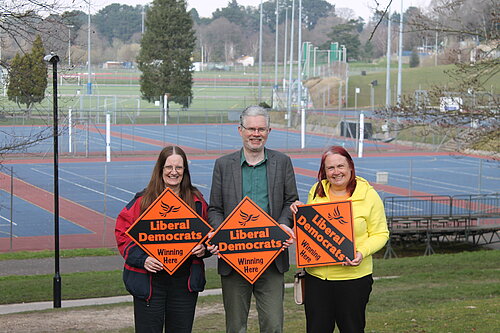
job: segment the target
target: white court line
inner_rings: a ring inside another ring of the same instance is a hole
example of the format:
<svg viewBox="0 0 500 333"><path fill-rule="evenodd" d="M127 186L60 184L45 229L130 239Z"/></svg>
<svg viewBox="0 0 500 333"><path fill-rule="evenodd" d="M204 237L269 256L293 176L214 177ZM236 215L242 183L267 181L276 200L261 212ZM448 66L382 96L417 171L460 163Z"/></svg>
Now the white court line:
<svg viewBox="0 0 500 333"><path fill-rule="evenodd" d="M98 191L93 189L79 184L65 179L60 177L59 176L59 180L64 181L70 184L84 189L104 196L104 192ZM111 198L124 203L128 203L130 201L124 200L123 200L114 196L112 196L108 194L106 194L107 199L108 198ZM34 171L43 174L47 176L51 177L54 175L35 169L31 169Z"/></svg>
<svg viewBox="0 0 500 333"><path fill-rule="evenodd" d="M473 191L478 188L475 186L465 186L454 183L449 183L433 179L429 179L412 176L412 184L424 185L428 187L440 189L447 188L451 188L458 192L469 194L471 189ZM400 181L408 181L409 183L410 176L401 174L394 171L390 171L390 177ZM362 171L366 174L377 174L375 173L381 169L379 168L369 168L357 166L356 169ZM466 175L470 176L470 173L460 172L454 172L450 170L443 168L425 168L428 170L444 171L457 174L457 173ZM498 179L495 177L484 177L483 175L482 179L494 180ZM306 163L306 165L312 165L317 166L317 163L311 161ZM430 159L423 161L432 162L437 161L437 159ZM401 170L402 168L398 166L397 170ZM419 162L423 162L420 159Z"/></svg>
<svg viewBox="0 0 500 333"><path fill-rule="evenodd" d="M454 157L456 158L451 158L447 159L447 163L449 161L451 161L451 163L460 164L479 167L480 164L479 161L469 159L462 158L458 158ZM484 161L483 159L483 168L485 165L485 163L497 163L498 165L498 162L490 160Z"/></svg>
<svg viewBox="0 0 500 333"><path fill-rule="evenodd" d="M0 219L7 221L9 224L6 225L10 225L11 222L10 219L7 218L2 216L3 215L0 215ZM17 224L16 222L12 222L13 225L17 225Z"/></svg>
<svg viewBox="0 0 500 333"><path fill-rule="evenodd" d="M458 171L460 170L464 170L464 168L458 167L443 168L435 167L425 167L426 172L427 171L437 171L445 173L450 173L456 175L461 175L477 177L480 175L469 172L463 171ZM483 179L496 180L500 180L500 177L488 176L487 176L483 174L481 177ZM400 170L403 168L399 167L390 168L386 167L385 167L382 169L392 172L394 172L390 170ZM420 168L412 168L412 170L415 170ZM382 168L378 168L380 169L376 169L378 171ZM362 168L360 167L356 167L360 169ZM372 169L370 170L376 170Z"/></svg>
<svg viewBox="0 0 500 333"><path fill-rule="evenodd" d="M192 142L196 142L196 143L217 145L220 144L220 133L216 133L219 140L215 141L203 138L201 139L194 137L189 136L177 135L177 133L172 133L172 131L169 132L172 134L167 134L166 132L164 136L163 133L158 133L158 131L150 130L145 130L140 132L145 133L150 133L153 137L153 139L161 141L164 139L168 139L168 141L175 141L172 139L186 139ZM228 137L232 138L235 136L227 134L222 134L222 137ZM207 136L211 137L215 137L214 133L207 133Z"/></svg>
<svg viewBox="0 0 500 333"><path fill-rule="evenodd" d="M212 176L213 165L209 166L204 164L198 164L194 165L190 165L190 171L193 176L195 174L199 176L207 175ZM204 169L206 169L203 171L198 171L203 168ZM193 168L196 168L196 171L193 170Z"/></svg>
<svg viewBox="0 0 500 333"><path fill-rule="evenodd" d="M426 187L442 189L452 189L458 192L469 194L472 192L470 191L476 189L476 187L468 186L464 186L452 183L445 182L427 178L423 178L412 176L412 184L425 185ZM397 180L404 180L409 182L410 178L408 175L398 174L400 173L391 172L389 177L393 177ZM375 173L379 169L364 168L360 167L356 167L357 170L362 170L366 173ZM470 188L471 190L466 190Z"/></svg>
<svg viewBox="0 0 500 333"><path fill-rule="evenodd" d="M8 224L6 225L10 226L11 222L11 220L1 215L0 214L0 219L2 219L8 222ZM13 222L11 223L16 226L17 226L17 223Z"/></svg>
<svg viewBox="0 0 500 333"><path fill-rule="evenodd" d="M95 180L95 179L72 172L64 169L60 169L61 171L90 181L95 183L102 184L102 181ZM106 185L108 186L118 190L122 191L128 194L132 194L135 195L135 192L132 192L127 190L123 188L108 184Z"/></svg>
<svg viewBox="0 0 500 333"><path fill-rule="evenodd" d="M472 160L468 159L456 158L448 158L445 160L434 158L432 159L416 159L411 161L417 163L440 162L450 163L451 164L466 165L468 170L478 170L480 166L479 162ZM450 167L447 166L443 167L431 167L433 168L426 167L425 170L433 170L458 174L478 176L478 174L473 174L469 171L454 171L457 169L464 170L464 167L458 166L454 166ZM483 170L492 168L496 167L488 164L489 163L497 163L499 166L498 162L486 162L482 164ZM486 179L496 180L500 180L500 177L488 176L482 176ZM384 164L388 164L385 161Z"/></svg>
<svg viewBox="0 0 500 333"><path fill-rule="evenodd" d="M121 144L116 142L116 140L112 140L111 142L111 146L112 150L116 151L120 151L119 150L120 147L131 148L135 147L135 145L131 145L125 144L122 142ZM89 140L89 146L91 143L93 147L97 147L97 149L98 151L100 147L105 147L106 145L105 141L99 140ZM132 141L134 141L130 139L124 139L122 140ZM138 143L142 144L144 143L140 142Z"/></svg>
<svg viewBox="0 0 500 333"><path fill-rule="evenodd" d="M402 204L396 203L389 201L387 202L386 203L385 208L388 209L387 207L390 202L391 206L392 207L400 207L407 208L407 212L422 212L425 210L422 208L417 207L413 206L410 206ZM394 211L395 209L393 208L389 208L389 211Z"/></svg>
<svg viewBox="0 0 500 333"><path fill-rule="evenodd" d="M210 189L210 187L208 185L204 184L193 183L193 187L194 186L198 188Z"/></svg>
<svg viewBox="0 0 500 333"><path fill-rule="evenodd" d="M0 235L1 234L9 235L10 237L10 232L8 232L0 231ZM20 237L14 234L11 236L15 238Z"/></svg>
<svg viewBox="0 0 500 333"><path fill-rule="evenodd" d="M478 177L478 174L474 174L470 172L457 171L452 169L453 168L428 168L428 170L433 170L442 172L446 173L450 173L454 174L463 175L469 176ZM496 177L490 176L481 175L482 180L483 179L494 180L500 180L500 177ZM463 170L463 168L460 168L460 170Z"/></svg>
<svg viewBox="0 0 500 333"><path fill-rule="evenodd" d="M88 139L89 145L91 145L94 147L105 147L106 143L105 142L105 137L103 137L101 133L92 132L95 136L89 135ZM112 140L111 143L112 150L116 150L120 148L120 147L131 148L135 147L135 145L123 143L118 143L114 140ZM76 139L80 144L84 144L85 138L84 134L80 133L76 133L78 134L75 134ZM128 139L122 139L128 141L132 141L134 140ZM128 133L124 133L127 134L128 136Z"/></svg>

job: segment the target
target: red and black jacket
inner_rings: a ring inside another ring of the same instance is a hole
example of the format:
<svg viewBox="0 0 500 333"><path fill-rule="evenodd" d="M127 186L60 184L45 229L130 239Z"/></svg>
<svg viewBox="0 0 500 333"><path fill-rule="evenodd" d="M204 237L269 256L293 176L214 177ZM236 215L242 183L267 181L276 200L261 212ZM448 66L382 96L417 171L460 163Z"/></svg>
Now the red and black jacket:
<svg viewBox="0 0 500 333"><path fill-rule="evenodd" d="M140 208L143 192L139 192L134 197L122 210L116 219L115 234L118 249L125 260L124 266L123 277L124 283L126 288L133 296L144 299L149 300L152 294L152 283L151 285L152 274L144 269L144 263L148 255L125 233L141 214ZM205 220L207 220L207 210L208 206L204 199L195 196L196 212ZM191 265L192 257L191 257L173 274L189 274L189 269Z"/></svg>

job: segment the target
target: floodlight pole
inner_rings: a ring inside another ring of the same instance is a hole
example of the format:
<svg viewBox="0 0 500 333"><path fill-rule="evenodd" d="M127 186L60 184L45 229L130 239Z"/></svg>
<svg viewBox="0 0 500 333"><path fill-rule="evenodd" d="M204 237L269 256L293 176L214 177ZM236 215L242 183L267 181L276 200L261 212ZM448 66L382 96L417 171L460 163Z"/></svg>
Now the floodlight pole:
<svg viewBox="0 0 500 333"><path fill-rule="evenodd" d="M304 107L302 104L302 68L301 64L302 60L302 0L299 0L298 7L298 56L297 74L298 78L297 80L298 82L297 89L298 113L301 117L301 149L305 149L305 131L306 127L305 120L305 112Z"/></svg>
<svg viewBox="0 0 500 333"><path fill-rule="evenodd" d="M275 24L275 69L274 88L276 92L278 88L278 44L279 46L278 39L278 34L279 14L279 1L277 0L276 1Z"/></svg>
<svg viewBox="0 0 500 333"><path fill-rule="evenodd" d="M386 98L385 105L386 103L386 108L389 108L391 103L391 89L390 84L391 80L390 75L391 51L391 28L390 7L387 12L388 21L387 34L387 48L386 57L387 61L386 68Z"/></svg>
<svg viewBox="0 0 500 333"><path fill-rule="evenodd" d="M52 64L53 70L53 144L54 153L53 151L54 160L54 221L55 263L55 274L53 278L53 304L54 308L61 308L61 285L59 243L59 194L58 171L58 107L57 74L57 64L60 59L56 54L52 53L44 57L44 60Z"/></svg>
<svg viewBox="0 0 500 333"><path fill-rule="evenodd" d="M288 6L286 6L285 9L285 14L284 35L284 50L283 63L284 67L283 76L283 91L286 92L286 83L287 63L287 52L288 44L287 46L288 38Z"/></svg>
<svg viewBox="0 0 500 333"><path fill-rule="evenodd" d="M88 64L88 71L87 90L87 94L90 95L92 94L91 70L91 12L90 14L91 5L90 0L88 2L88 39L88 48L87 52Z"/></svg>
<svg viewBox="0 0 500 333"><path fill-rule="evenodd" d="M73 25L67 25L68 31L68 66L71 67L71 29L75 26Z"/></svg>
<svg viewBox="0 0 500 333"><path fill-rule="evenodd" d="M288 87L287 110L287 128L291 127L292 123L291 118L292 113L291 110L292 86L293 59L294 43L294 27L295 5L295 0L292 0L291 24L290 39L290 54L289 58L290 63L289 68L289 82Z"/></svg>
<svg viewBox="0 0 500 333"><path fill-rule="evenodd" d="M399 31L399 36L398 57L398 71L397 92L397 101L398 107L401 103L402 89L402 62L403 40L403 0L401 0L400 24Z"/></svg>
<svg viewBox="0 0 500 333"><path fill-rule="evenodd" d="M258 86L258 103L260 104L262 101L262 63L263 59L262 58L263 36L263 5L262 0L261 0L260 5L260 14L259 35L259 65Z"/></svg>

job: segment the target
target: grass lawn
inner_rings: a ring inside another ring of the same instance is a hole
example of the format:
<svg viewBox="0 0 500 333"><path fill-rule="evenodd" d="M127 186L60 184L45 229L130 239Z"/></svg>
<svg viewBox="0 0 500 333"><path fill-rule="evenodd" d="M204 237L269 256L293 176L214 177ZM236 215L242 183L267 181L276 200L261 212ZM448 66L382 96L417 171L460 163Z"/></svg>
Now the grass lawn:
<svg viewBox="0 0 500 333"><path fill-rule="evenodd" d="M414 96L415 90L428 90L435 86L443 87L452 86L456 86L457 82L454 82L447 73L455 67L454 65L440 65L442 66L430 67L406 68L402 70L402 95ZM385 105L386 75L385 71L376 73L369 73L365 76L358 75L349 77L349 93L348 106L352 108L355 104L355 88L360 88L357 98L357 103L358 107L370 107L371 90L369 85L372 81L377 80L378 85L374 87L374 102L375 106L380 106ZM500 72L491 77L485 85L486 89L491 90L495 94L494 87L500 86ZM392 101L396 100L397 75L398 71L392 68L390 77L391 83Z"/></svg>
<svg viewBox="0 0 500 333"><path fill-rule="evenodd" d="M141 95L138 80L126 80L121 82L110 80L104 80L100 77L138 77L141 73L132 71L112 71L99 69L97 77L102 79L93 85L93 94L90 99L86 92L86 81L79 84L64 81L59 87L59 93L67 96L60 98L59 107L63 110L69 107L75 109L109 110L138 109L159 109L154 104L141 99ZM193 87L193 101L189 109L220 110L240 109L245 106L256 103L258 97L257 78L258 73L254 67L249 72L226 71L194 72L194 78L199 80ZM382 69L380 71L368 72L367 75L354 75L349 78L349 92L348 107L352 108L355 104L354 95L355 88L361 88L356 100L358 107L370 107L370 82L377 80L378 84L374 89L374 105L385 105L385 66L361 63L350 63L353 71L365 67ZM429 89L433 86L445 86L450 84L450 79L446 72L452 69L454 65L444 65L434 67L404 68L402 75L402 90L404 95L413 95L415 90L424 89ZM272 88L268 83L262 87L263 100L271 104ZM274 66L266 66L263 70L263 79L270 80L274 77ZM391 72L391 81L394 100L397 82L397 70L393 68ZM497 87L500 82L500 74L497 74L489 80L487 87ZM5 107L16 109L18 105L0 96L0 100ZM51 97L34 108L51 110ZM228 83L223 80L250 79L251 81ZM51 93L52 87L49 83L47 90L47 94ZM173 103L170 107L175 108L181 107ZM281 66L278 73L282 73ZM281 76L278 81L281 82Z"/></svg>
<svg viewBox="0 0 500 333"><path fill-rule="evenodd" d="M88 118L97 123L102 123L106 112L111 112L113 121L120 123L161 123L163 112L160 106L142 99L138 80L129 80L120 84L108 80L94 84L92 95L87 95L85 81L80 85L70 82L66 82L59 86L59 105L62 123L70 107L74 112L73 120L81 116ZM245 79L254 78L258 74L255 68L246 73L234 71L194 72L194 77L200 80L193 87L193 98L189 109L185 110L178 104L171 102L170 106L172 121L184 123L223 123L228 122L228 111L234 110L239 112L247 106L258 103L258 87L253 81L229 84L223 80ZM349 89L348 108L353 108L356 103L358 108L371 108L371 95L370 82L377 80L378 84L373 90L375 108L385 104L385 66L383 71L370 71L365 75L354 75L349 78ZM446 86L451 83L447 72L455 66L449 65L432 67L404 68L402 75L402 89L404 95L412 96L417 89L425 90L437 86ZM32 114L36 116L44 115L45 119L26 119L24 111L15 111L20 118L4 120L4 125L17 124L25 125L50 123L52 108L52 97L47 95L44 101L35 105ZM139 72L99 70L102 72L96 77L119 77L138 76ZM272 88L265 84L262 88L262 100L272 105ZM18 110L16 103L0 95L0 101L6 110ZM495 74L486 85L495 93L494 88L500 84L500 74ZM394 101L397 81L397 69L391 71L392 98ZM269 79L274 75L274 66L266 66L263 72L264 78ZM353 71L364 66L376 67L374 64L350 63ZM417 133L408 133L409 139L422 136ZM355 103L355 88L360 89ZM433 138L431 143L440 142L440 138ZM50 84L46 93L51 94L52 88ZM400 139L407 140L404 134Z"/></svg>
<svg viewBox="0 0 500 333"><path fill-rule="evenodd" d="M479 251L400 258L387 260L374 259L374 277L396 277L376 280L367 311L367 332L437 332L500 332L500 323L498 319L500 299L500 250L483 250ZM71 299L121 295L126 294L122 284L120 271L64 274L62 278L63 284L62 291L63 299ZM9 276L0 278L0 287L4 295L1 300L2 304L38 301L52 299L52 276L46 275L37 276ZM302 306L294 305L292 289L288 289L285 298L285 333L304 332L305 320ZM213 312L196 318L194 332L221 332L224 325L223 311ZM207 309L221 307L221 296L207 296L199 299L198 307ZM208 288L215 288L220 286L219 278L212 268L207 271ZM251 311L249 323L249 332L259 332L254 305ZM287 281L292 281L292 269L287 275ZM134 332L131 328L119 332Z"/></svg>

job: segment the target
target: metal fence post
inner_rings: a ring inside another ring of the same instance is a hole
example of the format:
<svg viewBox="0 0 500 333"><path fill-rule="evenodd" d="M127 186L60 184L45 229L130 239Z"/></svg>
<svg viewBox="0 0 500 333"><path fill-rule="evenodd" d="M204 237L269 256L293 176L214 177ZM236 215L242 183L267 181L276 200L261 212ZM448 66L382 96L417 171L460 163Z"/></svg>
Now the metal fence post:
<svg viewBox="0 0 500 333"><path fill-rule="evenodd" d="M10 250L14 249L13 248L13 198L14 194L13 173L13 166L11 166L11 178L10 176L11 182L11 186L10 205Z"/></svg>

